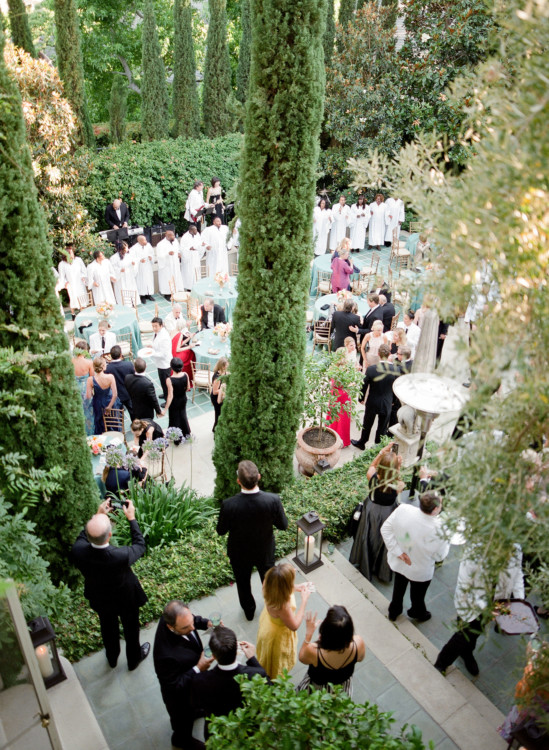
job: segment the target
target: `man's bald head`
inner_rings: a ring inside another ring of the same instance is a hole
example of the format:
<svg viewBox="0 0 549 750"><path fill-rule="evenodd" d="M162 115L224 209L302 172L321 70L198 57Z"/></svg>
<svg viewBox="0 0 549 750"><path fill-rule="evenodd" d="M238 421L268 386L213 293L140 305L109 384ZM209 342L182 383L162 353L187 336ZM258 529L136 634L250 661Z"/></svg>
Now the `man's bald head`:
<svg viewBox="0 0 549 750"><path fill-rule="evenodd" d="M110 521L108 517L105 513L98 513L89 520L86 526L86 534L89 542L93 544L102 545L108 542L112 534L112 530Z"/></svg>

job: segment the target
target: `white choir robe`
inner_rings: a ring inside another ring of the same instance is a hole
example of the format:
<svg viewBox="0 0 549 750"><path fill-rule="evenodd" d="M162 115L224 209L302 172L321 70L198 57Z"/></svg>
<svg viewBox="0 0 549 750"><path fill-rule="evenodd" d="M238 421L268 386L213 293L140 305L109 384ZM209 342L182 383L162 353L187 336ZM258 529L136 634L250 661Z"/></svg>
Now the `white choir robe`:
<svg viewBox="0 0 549 750"><path fill-rule="evenodd" d="M369 223L369 246L379 246L384 245L385 229L385 204L383 201L378 205L375 201L369 205L369 210L371 213Z"/></svg>
<svg viewBox="0 0 549 750"><path fill-rule="evenodd" d="M197 279L197 275L195 270L200 268L200 263L205 251L202 245L202 238L199 232L193 236L187 231L181 238L180 242L181 260L181 272L183 283L185 289L191 290Z"/></svg>
<svg viewBox="0 0 549 750"><path fill-rule="evenodd" d="M351 242L351 248L363 250L365 246L366 232L370 219L370 210L367 205L361 206L354 204L351 208L352 221Z"/></svg>
<svg viewBox="0 0 549 750"><path fill-rule="evenodd" d="M326 253L328 236L333 219L332 216L332 210L327 208L322 211L319 206L316 206L313 211L313 231L314 253L316 255L321 255Z"/></svg>
<svg viewBox="0 0 549 750"><path fill-rule="evenodd" d="M159 290L162 295L167 295L171 293L169 282L172 277L174 280L176 291L184 291L183 281L181 276L180 253L179 243L176 239L172 242L165 238L160 241L156 247L158 266L158 278Z"/></svg>
<svg viewBox="0 0 549 750"><path fill-rule="evenodd" d="M209 278L214 279L217 272L228 273L228 256L226 244L228 231L228 227L224 224L219 227L213 225L203 230L201 235L203 247L206 248L206 260L209 270ZM208 245L211 249L207 250Z"/></svg>
<svg viewBox="0 0 549 750"><path fill-rule="evenodd" d="M116 279L114 283L114 291L117 304L121 305L125 304L121 292L125 290L133 292L136 297L136 304L141 304L137 291L136 277L137 265L136 255L131 250L125 254L123 259L120 259L120 255L116 252L111 258L111 263ZM125 303L128 306L133 306L128 299Z"/></svg>
<svg viewBox="0 0 549 750"><path fill-rule="evenodd" d="M136 242L131 251L135 253L137 273L136 271L136 279L137 289L140 296L150 296L154 295L154 281L153 270L154 250L149 242L143 246Z"/></svg>
<svg viewBox="0 0 549 750"><path fill-rule="evenodd" d="M64 320L65 315L62 304L60 300L60 291L63 287L61 283L60 275L57 269L52 266L52 271L54 275L55 279L55 286L54 290L57 297L60 305L60 310L61 316ZM72 350L72 343L71 348Z"/></svg>
<svg viewBox="0 0 549 750"><path fill-rule="evenodd" d="M111 282L111 277L115 276L113 269L109 260L105 259L100 263L93 261L88 267L88 288L92 290L95 305L101 302L106 301L114 305L116 301Z"/></svg>
<svg viewBox="0 0 549 750"><path fill-rule="evenodd" d="M87 283L87 270L81 258L76 256L70 264L68 261L61 261L58 266L59 276L59 280L61 287L67 289L69 296L69 304L71 309L81 308L79 297L87 297L86 287Z"/></svg>
<svg viewBox="0 0 549 750"><path fill-rule="evenodd" d="M385 220L386 228L385 241L392 242L393 238L393 230L397 228L397 241L400 234L400 223L404 222L405 218L404 204L402 200L400 199L389 198L385 203Z"/></svg>
<svg viewBox="0 0 549 750"><path fill-rule="evenodd" d="M203 219L201 217L197 219L196 216L197 212L206 205L203 196L203 192L193 188L190 192L187 199L185 209L184 218L190 222L197 222Z"/></svg>
<svg viewBox="0 0 549 750"><path fill-rule="evenodd" d="M335 250L340 242L346 235L346 230L350 223L351 215L350 207L346 204L342 206L338 203L331 208L333 221L330 234L330 250Z"/></svg>
<svg viewBox="0 0 549 750"><path fill-rule="evenodd" d="M239 237L241 221L238 217L233 228L232 234L228 241L227 246L228 251L233 251L237 253L237 260L238 258L239 246L240 242Z"/></svg>

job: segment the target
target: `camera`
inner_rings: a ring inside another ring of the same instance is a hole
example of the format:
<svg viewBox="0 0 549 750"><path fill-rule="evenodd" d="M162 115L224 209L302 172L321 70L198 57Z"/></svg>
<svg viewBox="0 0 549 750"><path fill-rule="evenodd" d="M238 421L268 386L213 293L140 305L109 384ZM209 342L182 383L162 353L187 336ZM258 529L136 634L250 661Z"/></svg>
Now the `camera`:
<svg viewBox="0 0 549 750"><path fill-rule="evenodd" d="M399 447L398 443L393 443L393 445L391 447L391 451L396 454L398 455L399 451Z"/></svg>
<svg viewBox="0 0 549 750"><path fill-rule="evenodd" d="M126 500L127 501L121 501L110 497L109 502L110 508L113 510L117 509L120 510L124 507L128 507L130 503Z"/></svg>

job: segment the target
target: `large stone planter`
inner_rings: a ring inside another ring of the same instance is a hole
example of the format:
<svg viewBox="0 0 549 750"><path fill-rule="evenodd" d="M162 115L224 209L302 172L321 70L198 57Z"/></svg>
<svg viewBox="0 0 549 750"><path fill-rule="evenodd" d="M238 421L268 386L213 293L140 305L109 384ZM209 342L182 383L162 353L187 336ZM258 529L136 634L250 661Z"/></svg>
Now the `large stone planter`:
<svg viewBox="0 0 549 750"><path fill-rule="evenodd" d="M314 475L314 467L320 459L326 459L331 469L338 463L343 445L341 438L335 431L330 428L325 428L321 431L318 426L314 426L303 429L297 433L297 441L296 456L298 463L300 472L308 477Z"/></svg>

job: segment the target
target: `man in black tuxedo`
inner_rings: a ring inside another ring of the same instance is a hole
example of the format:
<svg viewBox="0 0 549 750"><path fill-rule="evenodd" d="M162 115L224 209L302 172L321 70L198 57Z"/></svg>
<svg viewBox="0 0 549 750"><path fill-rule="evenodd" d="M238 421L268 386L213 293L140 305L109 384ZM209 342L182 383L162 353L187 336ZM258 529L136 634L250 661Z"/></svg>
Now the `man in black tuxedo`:
<svg viewBox="0 0 549 750"><path fill-rule="evenodd" d="M255 657L255 647L249 642L241 641L240 646L247 660L245 665L241 665L237 660L237 639L235 633L227 627L218 626L214 630L209 642L210 649L217 664L212 670L193 675L188 683L189 701L194 711L196 716L224 716L242 706L242 697L239 683L234 679L240 675L246 675L248 680L258 673L270 683L265 671ZM208 725L206 721L204 736L208 737Z"/></svg>
<svg viewBox="0 0 549 750"><path fill-rule="evenodd" d="M363 336L371 331L372 326L375 320L383 321L383 312L379 302L379 296L376 294L370 294L368 297L368 302L369 310L366 314L363 319L362 327L357 326L355 327L351 327L350 330L356 334Z"/></svg>
<svg viewBox="0 0 549 750"><path fill-rule="evenodd" d="M158 416L164 416L164 412L160 407L153 382L150 379L146 374L146 361L139 357L134 361L135 374L127 374L124 380L125 388L132 402L132 419L140 419L145 418L154 419L155 411Z"/></svg>
<svg viewBox="0 0 549 750"><path fill-rule="evenodd" d="M211 329L216 325L220 323L226 323L225 314L224 309L219 305L215 304L211 298L206 297L204 303L201 307L201 330L207 329Z"/></svg>
<svg viewBox="0 0 549 750"><path fill-rule="evenodd" d="M195 673L199 673L208 669L214 659L205 657L202 642L196 629L204 630L212 626L212 622L202 617L193 615L186 604L178 600L172 600L165 607L156 632L153 651L154 666L160 684L162 696L170 717L172 729L172 746L185 750L201 745L193 740L192 733L194 714L186 699L187 683Z"/></svg>
<svg viewBox="0 0 549 750"><path fill-rule="evenodd" d="M132 546L114 547L108 544L113 531L107 514L111 508L109 499L99 506L97 514L90 519L72 547L71 560L84 576L84 594L99 616L102 637L108 662L113 669L116 665L120 651L119 632L119 618L122 623L126 645L126 656L129 670L133 670L149 655L150 643L139 643L139 608L147 602L147 597L131 567L145 553L146 545L135 516L135 510L131 499L123 507L123 511L130 524Z"/></svg>
<svg viewBox="0 0 549 750"><path fill-rule="evenodd" d="M253 620L256 604L251 589L251 572L256 566L262 582L267 571L275 564L275 541L273 533L273 526L284 531L289 524L279 496L261 491L258 486L261 477L256 466L253 462L245 460L239 463L237 473L237 482L241 488L240 493L223 501L220 511L216 532L221 535L229 533L227 551L235 577L240 604L248 620Z"/></svg>
<svg viewBox="0 0 549 750"><path fill-rule="evenodd" d="M130 218L129 209L127 205L119 199L115 199L112 204L108 205L105 211L105 220L111 230L112 229L117 230L121 228L127 228L129 223Z"/></svg>
<svg viewBox="0 0 549 750"><path fill-rule="evenodd" d="M360 317L352 312L354 300L344 300L343 311L335 311L332 316L332 328L334 332L333 351L337 351L338 348L343 347L345 338L352 337L356 341L356 333L350 329L360 326Z"/></svg>
<svg viewBox="0 0 549 750"><path fill-rule="evenodd" d="M411 357L411 348L407 345L398 346L395 365L400 375L406 375L411 373L413 364L413 360ZM398 422L397 414L402 404L393 391L393 398L391 412L388 427L392 426Z"/></svg>
<svg viewBox="0 0 549 750"><path fill-rule="evenodd" d="M120 345L114 345L110 351L111 360L107 365L106 372L113 375L116 381L118 396L122 403L127 409L131 419L133 419L132 402L125 385L125 379L127 375L135 375L134 365L129 361L123 360Z"/></svg>
<svg viewBox="0 0 549 750"><path fill-rule="evenodd" d="M382 315L383 327L384 332L391 330L392 320L396 313L394 305L390 302L388 302L385 295L379 294L379 303L382 311Z"/></svg>
<svg viewBox="0 0 549 750"><path fill-rule="evenodd" d="M389 345L383 344L379 347L378 353L381 361L377 364L372 365L367 368L363 382L361 394L359 401L363 404L368 386L370 387L364 415L362 432L359 440L351 440L352 444L361 450L365 449L376 415L378 420L375 442L379 443L382 436L386 434L391 412L393 397L392 384L401 374L397 366L387 361L390 353Z"/></svg>

